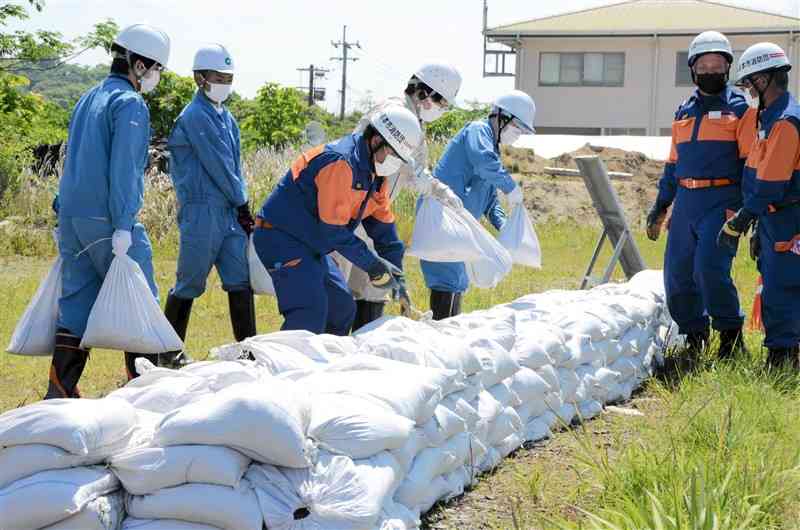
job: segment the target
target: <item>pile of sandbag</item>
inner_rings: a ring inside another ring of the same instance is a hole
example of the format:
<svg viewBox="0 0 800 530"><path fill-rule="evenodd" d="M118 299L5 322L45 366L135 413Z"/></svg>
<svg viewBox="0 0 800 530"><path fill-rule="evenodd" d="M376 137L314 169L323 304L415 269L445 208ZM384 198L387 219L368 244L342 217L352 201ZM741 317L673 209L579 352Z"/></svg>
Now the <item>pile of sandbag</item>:
<svg viewBox="0 0 800 530"><path fill-rule="evenodd" d="M663 346L671 320L665 309L662 273L646 271L625 284L606 285L587 291L554 291L526 296L507 304L437 322L418 322L400 317L385 317L363 328L351 338L290 331L271 333L214 349L215 361L196 363L178 371L155 367L142 358L136 363L141 376L102 400L57 400L10 411L0 417L0 528L11 529L259 530L263 527L285 529L398 530L418 528L421 516L438 501L458 496L482 474L525 443L549 437L552 430L601 413L603 404L626 399L651 371ZM31 499L48 498L45 510Z"/></svg>

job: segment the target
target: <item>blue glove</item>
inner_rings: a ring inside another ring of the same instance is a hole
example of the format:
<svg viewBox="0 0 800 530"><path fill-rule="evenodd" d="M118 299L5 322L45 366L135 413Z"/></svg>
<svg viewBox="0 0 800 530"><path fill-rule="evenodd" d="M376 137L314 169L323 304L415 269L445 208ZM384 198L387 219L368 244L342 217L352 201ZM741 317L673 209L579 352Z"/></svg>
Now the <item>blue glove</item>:
<svg viewBox="0 0 800 530"><path fill-rule="evenodd" d="M726 247L735 252L737 252L740 235L746 233L757 217L742 208L729 220L722 226L717 238L717 245L721 247Z"/></svg>

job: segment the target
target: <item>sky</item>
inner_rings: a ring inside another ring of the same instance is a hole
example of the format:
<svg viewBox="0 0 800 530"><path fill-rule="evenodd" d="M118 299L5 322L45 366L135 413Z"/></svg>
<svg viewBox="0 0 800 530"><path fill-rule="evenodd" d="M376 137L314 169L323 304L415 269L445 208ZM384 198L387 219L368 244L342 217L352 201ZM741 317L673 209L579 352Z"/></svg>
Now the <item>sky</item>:
<svg viewBox="0 0 800 530"><path fill-rule="evenodd" d="M482 78L482 0L225 0L47 0L44 12L32 14L30 20L10 28L55 30L70 38L89 32L95 22L111 17L121 26L142 22L160 27L170 35L173 44L169 68L182 75L190 75L193 54L202 43L217 42L226 45L233 55L236 65L235 90L251 98L266 81L294 86L307 84L307 77L295 69L313 64L332 70L324 81L328 94L327 109L338 112L341 81L341 62L330 59L341 54L330 43L342 39L342 26L347 25L347 41L360 43L362 49L353 49L351 54L359 60L348 64L348 111L369 98L378 99L401 94L407 80L422 63L433 61L449 62L460 70L464 78L459 101L491 101L494 96L513 87L513 78ZM489 27L502 24L614 3L608 0L489 0ZM730 4L800 17L800 0L726 0ZM85 64L109 63L109 59L102 50L81 55L75 62Z"/></svg>

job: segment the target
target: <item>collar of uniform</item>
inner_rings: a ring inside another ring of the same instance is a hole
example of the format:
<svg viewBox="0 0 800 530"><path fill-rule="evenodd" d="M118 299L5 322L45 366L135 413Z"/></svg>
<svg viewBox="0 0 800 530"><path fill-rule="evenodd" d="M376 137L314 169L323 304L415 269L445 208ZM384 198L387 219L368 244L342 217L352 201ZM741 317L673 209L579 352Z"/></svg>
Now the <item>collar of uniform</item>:
<svg viewBox="0 0 800 530"><path fill-rule="evenodd" d="M135 90L135 88L133 84L128 77L120 74L112 73L107 76L106 80L109 81L113 81L120 80L124 81L129 85L131 89Z"/></svg>
<svg viewBox="0 0 800 530"><path fill-rule="evenodd" d="M493 145L496 153L499 153L499 140L495 136L494 131L489 118L483 119L480 123L488 129L489 133L493 140Z"/></svg>
<svg viewBox="0 0 800 530"><path fill-rule="evenodd" d="M216 106L206 97L200 89L196 90L196 91L193 99L204 108L215 115L219 115L224 114L225 107L222 105L223 113L219 113Z"/></svg>
<svg viewBox="0 0 800 530"><path fill-rule="evenodd" d="M357 168L358 168L359 172L364 172L371 175L372 173L372 166L370 152L366 141L364 137L363 133L355 133L354 136L355 143L354 156Z"/></svg>
<svg viewBox="0 0 800 530"><path fill-rule="evenodd" d="M764 123L770 123L780 116L786 108L789 102L789 93L786 91L763 111L761 118Z"/></svg>

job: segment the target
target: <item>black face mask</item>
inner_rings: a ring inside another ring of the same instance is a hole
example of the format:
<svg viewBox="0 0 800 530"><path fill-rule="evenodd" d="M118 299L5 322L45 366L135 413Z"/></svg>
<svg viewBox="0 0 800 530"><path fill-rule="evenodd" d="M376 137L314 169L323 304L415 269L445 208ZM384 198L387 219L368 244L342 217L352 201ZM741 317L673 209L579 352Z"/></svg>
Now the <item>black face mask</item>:
<svg viewBox="0 0 800 530"><path fill-rule="evenodd" d="M701 91L707 94L718 94L724 90L727 84L727 74L723 73L713 73L709 74L696 74L696 83Z"/></svg>

